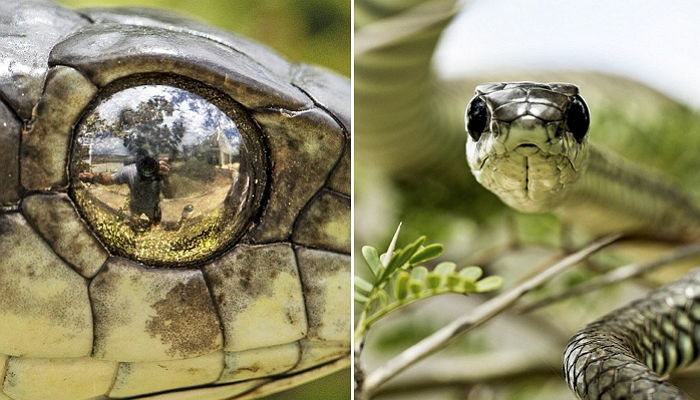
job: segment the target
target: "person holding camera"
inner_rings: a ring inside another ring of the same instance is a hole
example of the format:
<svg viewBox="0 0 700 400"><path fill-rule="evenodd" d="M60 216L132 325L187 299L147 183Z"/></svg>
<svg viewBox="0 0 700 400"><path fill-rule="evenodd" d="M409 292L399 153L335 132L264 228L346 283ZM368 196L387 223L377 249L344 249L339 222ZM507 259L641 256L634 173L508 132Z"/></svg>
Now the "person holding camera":
<svg viewBox="0 0 700 400"><path fill-rule="evenodd" d="M124 165L114 174L83 172L79 174L79 179L84 182L95 183L106 185L127 184L130 192L129 206L132 218L138 220L144 214L148 220L149 225L158 225L161 220L160 197L161 193L167 198L172 197L172 189L169 178L170 168L167 158L156 159L148 155L141 155L135 163Z"/></svg>

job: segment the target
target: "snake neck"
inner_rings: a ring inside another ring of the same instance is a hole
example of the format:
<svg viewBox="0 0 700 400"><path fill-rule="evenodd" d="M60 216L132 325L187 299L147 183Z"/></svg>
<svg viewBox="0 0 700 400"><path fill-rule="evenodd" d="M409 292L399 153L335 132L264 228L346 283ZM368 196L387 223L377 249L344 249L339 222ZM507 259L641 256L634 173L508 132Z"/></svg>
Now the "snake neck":
<svg viewBox="0 0 700 400"><path fill-rule="evenodd" d="M678 241L700 240L700 210L693 199L667 177L655 171L624 159L608 151L592 145L586 169L581 177L573 186L570 192L554 212L566 221L582 225L592 234L603 234L611 232L627 232L644 238Z"/></svg>
<svg viewBox="0 0 700 400"><path fill-rule="evenodd" d="M455 0L388 2L366 0L355 3L358 29L356 33L355 76L355 130L361 133L354 137L356 165L372 165L393 176L413 178L417 175L435 172L453 182L464 181L463 158L463 98L469 84L445 86L434 73L430 62L443 30L453 20Z"/></svg>

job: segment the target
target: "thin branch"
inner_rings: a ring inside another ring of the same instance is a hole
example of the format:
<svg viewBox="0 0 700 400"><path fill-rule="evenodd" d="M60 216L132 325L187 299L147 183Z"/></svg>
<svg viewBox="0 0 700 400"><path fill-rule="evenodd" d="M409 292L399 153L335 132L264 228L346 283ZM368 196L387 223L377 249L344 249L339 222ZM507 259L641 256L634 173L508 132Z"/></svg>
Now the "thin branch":
<svg viewBox="0 0 700 400"><path fill-rule="evenodd" d="M691 244L676 249L648 263L632 264L617 268L600 277L594 278L585 283L568 289L564 292L553 295L524 306L517 311L521 313L527 313L547 306L560 301L587 293L647 273L667 264L700 255L700 244Z"/></svg>
<svg viewBox="0 0 700 400"><path fill-rule="evenodd" d="M550 377L559 375L559 371L552 366L560 364L561 357L560 351L545 351L534 354L529 350L504 350L475 355L461 356L453 356L427 361L418 368L413 368L385 385L375 393L375 396L386 394L410 393L416 390L435 388L443 388L447 386L463 386L484 383L502 382L537 375Z"/></svg>
<svg viewBox="0 0 700 400"><path fill-rule="evenodd" d="M525 294L541 285L564 270L578 263L603 248L621 238L621 234L614 234L600 238L579 251L567 256L541 273L520 283L506 292L478 306L469 314L455 320L431 335L410 347L367 376L363 389L366 398L370 398L381 385L407 368L447 345L453 340L469 330L482 324L506 309Z"/></svg>
<svg viewBox="0 0 700 400"><path fill-rule="evenodd" d="M363 398L361 390L364 384L365 376L364 369L362 366L360 355L361 356L364 347L365 341L365 336L362 336L356 341L353 353L354 379L354 399L360 400Z"/></svg>

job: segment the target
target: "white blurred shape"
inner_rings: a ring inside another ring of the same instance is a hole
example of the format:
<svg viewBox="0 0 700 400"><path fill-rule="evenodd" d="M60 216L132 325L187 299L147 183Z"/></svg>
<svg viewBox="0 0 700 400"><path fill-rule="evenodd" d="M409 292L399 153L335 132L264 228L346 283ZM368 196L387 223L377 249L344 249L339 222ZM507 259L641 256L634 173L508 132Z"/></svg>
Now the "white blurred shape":
<svg viewBox="0 0 700 400"><path fill-rule="evenodd" d="M446 77L473 75L490 71L547 70L593 70L625 76L643 82L695 107L700 108L700 2L681 0L671 2L658 0L639 1L625 0L615 1L593 0L580 2L549 0L475 0L467 3L464 10L446 32L436 55L436 62L439 73Z"/></svg>

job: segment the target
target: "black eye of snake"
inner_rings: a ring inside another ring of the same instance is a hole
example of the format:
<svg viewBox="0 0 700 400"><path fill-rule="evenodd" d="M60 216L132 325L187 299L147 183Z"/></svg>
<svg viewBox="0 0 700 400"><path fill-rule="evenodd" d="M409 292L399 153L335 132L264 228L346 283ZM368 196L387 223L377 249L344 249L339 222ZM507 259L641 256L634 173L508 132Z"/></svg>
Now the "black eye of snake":
<svg viewBox="0 0 700 400"><path fill-rule="evenodd" d="M489 112L486 104L481 97L475 97L470 103L467 109L466 116L466 125L468 133L474 141L478 141L481 135L485 130L488 125L489 117Z"/></svg>
<svg viewBox="0 0 700 400"><path fill-rule="evenodd" d="M590 117L588 109L584 101L580 96L576 95L566 111L566 126L568 131L571 132L576 140L581 143L587 132L590 124Z"/></svg>

